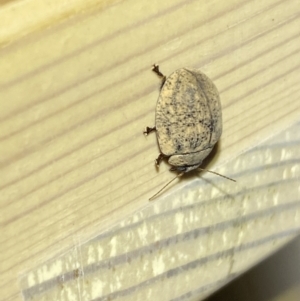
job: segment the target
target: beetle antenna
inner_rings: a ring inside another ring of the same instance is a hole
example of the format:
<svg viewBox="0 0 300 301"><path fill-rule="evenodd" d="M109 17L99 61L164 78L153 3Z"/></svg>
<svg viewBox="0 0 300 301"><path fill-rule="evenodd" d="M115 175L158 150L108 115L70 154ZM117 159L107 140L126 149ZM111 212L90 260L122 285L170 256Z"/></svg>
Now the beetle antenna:
<svg viewBox="0 0 300 301"><path fill-rule="evenodd" d="M183 172L180 173L166 184L155 194L148 200L151 201L160 193L170 184L176 179L180 177L185 173Z"/></svg>
<svg viewBox="0 0 300 301"><path fill-rule="evenodd" d="M220 174L216 172L205 169L199 167L196 169L201 169L199 170L204 171L212 173L227 179L232 181L235 182L237 181L233 179L226 176Z"/></svg>

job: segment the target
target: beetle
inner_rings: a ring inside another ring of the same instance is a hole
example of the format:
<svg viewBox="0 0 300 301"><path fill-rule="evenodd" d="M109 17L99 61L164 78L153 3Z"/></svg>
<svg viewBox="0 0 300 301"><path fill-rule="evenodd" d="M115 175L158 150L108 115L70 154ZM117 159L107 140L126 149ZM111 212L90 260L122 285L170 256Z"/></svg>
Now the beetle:
<svg viewBox="0 0 300 301"><path fill-rule="evenodd" d="M204 74L197 69L183 68L177 70L167 77L160 72L158 65L154 64L152 69L162 80L159 97L156 106L155 127L146 127L143 134L147 135L156 130L157 139L160 150L160 154L155 161L158 167L162 159L167 159L169 164L172 166L170 170L179 172L179 174L156 194L151 199L153 198L175 179L192 170L199 169L202 162L210 153L222 134L222 112L218 90L212 81ZM211 171L208 171L234 181L236 181L232 179Z"/></svg>

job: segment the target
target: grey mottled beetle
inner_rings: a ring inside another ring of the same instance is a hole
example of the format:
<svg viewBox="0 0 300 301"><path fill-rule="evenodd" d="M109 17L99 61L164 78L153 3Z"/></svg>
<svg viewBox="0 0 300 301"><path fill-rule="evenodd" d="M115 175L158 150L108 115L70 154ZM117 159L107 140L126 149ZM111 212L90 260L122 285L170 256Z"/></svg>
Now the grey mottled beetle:
<svg viewBox="0 0 300 301"><path fill-rule="evenodd" d="M158 65L153 65L153 70L162 80L161 91L157 102L155 128L146 127L144 134L147 135L152 131L156 131L159 147L161 152L156 160L157 167L165 157L172 166L171 171L177 171L180 173L149 200L153 198L158 194L169 184L178 177L192 170L199 168L203 161L212 150L214 146L218 141L222 132L222 115L219 94L213 82L205 75L198 70L185 68L179 69L174 72L167 78L159 71ZM234 180L211 171L209 171L231 180Z"/></svg>

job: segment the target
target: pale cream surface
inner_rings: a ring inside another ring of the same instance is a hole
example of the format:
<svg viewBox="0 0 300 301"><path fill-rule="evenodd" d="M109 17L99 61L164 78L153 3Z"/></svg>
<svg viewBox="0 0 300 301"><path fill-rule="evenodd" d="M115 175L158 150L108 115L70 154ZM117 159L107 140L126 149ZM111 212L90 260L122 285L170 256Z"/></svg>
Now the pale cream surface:
<svg viewBox="0 0 300 301"><path fill-rule="evenodd" d="M238 182L228 184L227 180L206 175L204 179L195 179L164 196L150 206L134 214L108 231L83 244L77 244L66 254L48 262L31 271L20 280L25 300L54 300L58 295L60 300L143 300L199 300L234 278L282 246L300 232L300 199L299 180L300 174L299 159L300 123L251 150L237 157L234 161L222 166L219 171L228 171ZM268 162L263 166L259 165L262 160ZM239 165L239 170L235 171L235 165Z"/></svg>
<svg viewBox="0 0 300 301"><path fill-rule="evenodd" d="M8 2L0 6L0 142L0 290L2 300L22 300L22 293L26 300L85 300L119 296L125 300L143 300L155 296L157 301L204 296L270 253L294 236L299 231L299 125L299 17L300 9L298 1L177 1L61 1L54 6L21 0ZM238 180L237 184L215 176L189 177L174 185L151 204L147 200L173 177L167 164L161 164L159 172L155 171L154 160L159 152L154 135L145 138L142 133L145 126L154 124L154 113L159 85L151 69L152 63L159 63L166 75L181 67L199 68L212 79L218 88L223 109L223 135L216 155L207 167Z"/></svg>

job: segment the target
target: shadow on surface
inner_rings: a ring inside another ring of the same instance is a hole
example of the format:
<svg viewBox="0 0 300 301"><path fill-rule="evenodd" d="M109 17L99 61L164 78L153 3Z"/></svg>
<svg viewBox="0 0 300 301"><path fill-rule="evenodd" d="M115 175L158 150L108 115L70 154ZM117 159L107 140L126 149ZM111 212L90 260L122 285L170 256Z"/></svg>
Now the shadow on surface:
<svg viewBox="0 0 300 301"><path fill-rule="evenodd" d="M300 301L300 235L298 237L282 249L258 265L241 276L206 299L204 301L241 301Z"/></svg>

